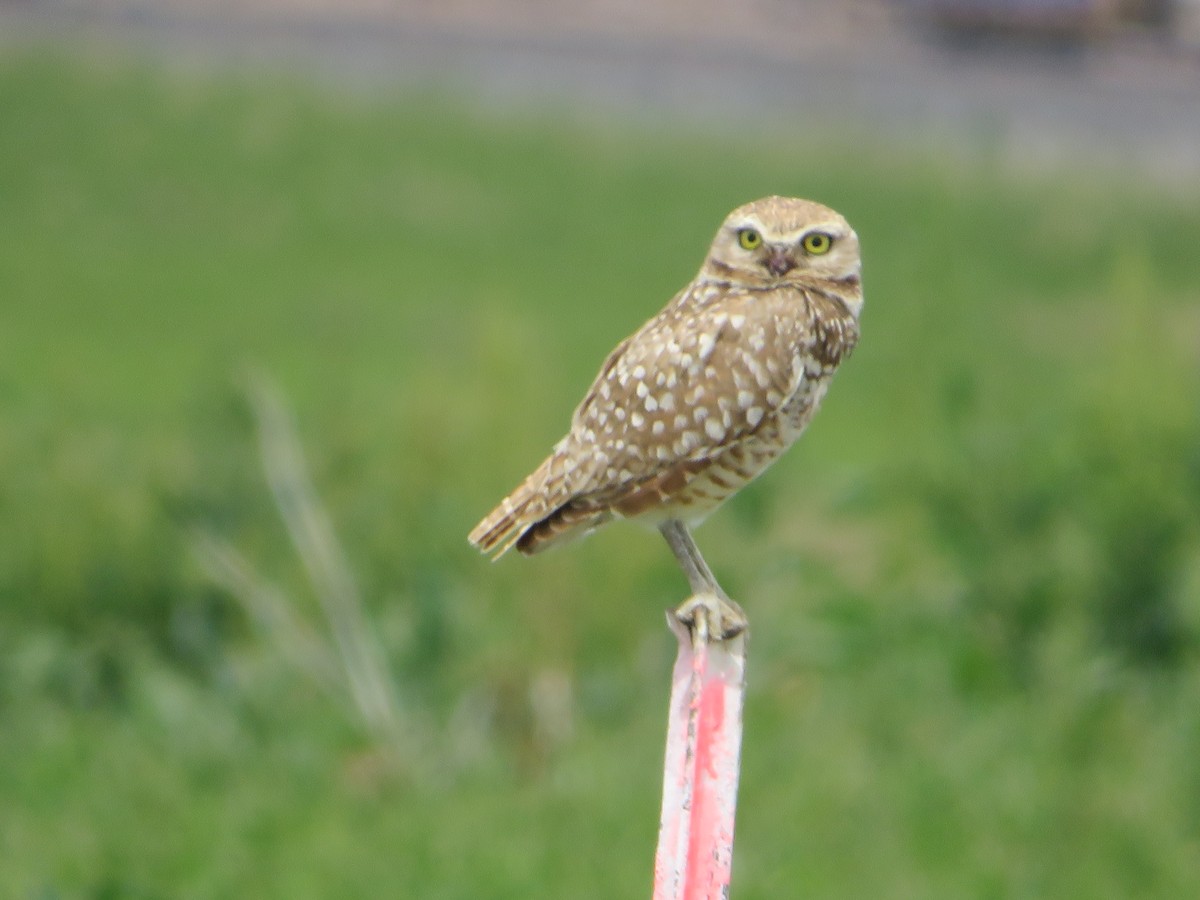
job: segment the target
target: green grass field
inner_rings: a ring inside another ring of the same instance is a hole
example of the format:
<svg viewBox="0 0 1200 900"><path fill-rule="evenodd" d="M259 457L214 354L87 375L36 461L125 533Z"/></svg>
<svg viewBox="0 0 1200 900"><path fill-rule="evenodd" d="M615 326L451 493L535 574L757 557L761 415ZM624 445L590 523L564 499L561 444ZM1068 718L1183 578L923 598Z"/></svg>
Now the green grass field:
<svg viewBox="0 0 1200 900"><path fill-rule="evenodd" d="M0 63L0 896L28 898L630 898L649 895L672 643L662 619L686 587L659 537L620 525L559 553L490 565L467 547L464 534L555 442L605 353L689 279L725 212L766 192L812 196L844 212L864 242L865 334L806 438L698 533L710 562L753 621L734 893L737 898L1101 898L1200 897L1200 189L1169 193L1100 174L1021 176L976 164L799 132L723 138L546 114L493 116L441 96L358 99L284 82L186 78L150 69L29 56ZM248 369L269 373L288 396L312 470L387 650L415 750L389 753L249 625L238 603L207 578L188 547L197 527L227 538L316 623L320 614L261 477L242 383Z"/></svg>

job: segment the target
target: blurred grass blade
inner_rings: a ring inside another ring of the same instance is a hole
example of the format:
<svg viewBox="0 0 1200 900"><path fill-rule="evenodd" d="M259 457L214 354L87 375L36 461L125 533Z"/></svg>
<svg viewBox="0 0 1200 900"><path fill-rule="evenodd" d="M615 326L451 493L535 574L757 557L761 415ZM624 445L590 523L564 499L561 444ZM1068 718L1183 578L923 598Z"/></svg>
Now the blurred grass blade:
<svg viewBox="0 0 1200 900"><path fill-rule="evenodd" d="M395 741L403 731L399 703L382 651L366 619L358 589L345 555L335 535L330 520L315 495L294 427L277 388L262 374L251 377L248 392L257 425L262 465L277 506L327 619L355 703L368 728Z"/></svg>
<svg viewBox="0 0 1200 900"><path fill-rule="evenodd" d="M338 662L325 643L294 611L294 605L281 590L260 576L239 552L226 542L210 534L199 532L193 536L192 547L198 561L210 578L240 601L250 618L294 666L309 676L325 691L339 700L346 700L346 683Z"/></svg>

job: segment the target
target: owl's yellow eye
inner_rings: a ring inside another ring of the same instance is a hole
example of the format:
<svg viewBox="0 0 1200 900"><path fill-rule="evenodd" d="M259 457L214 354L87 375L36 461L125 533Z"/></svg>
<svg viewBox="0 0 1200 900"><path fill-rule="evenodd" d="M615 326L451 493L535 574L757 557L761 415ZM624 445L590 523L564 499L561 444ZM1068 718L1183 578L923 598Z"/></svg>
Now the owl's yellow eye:
<svg viewBox="0 0 1200 900"><path fill-rule="evenodd" d="M762 242L762 237L760 233L752 228L741 228L737 233L739 245L746 250L753 250L759 247Z"/></svg>
<svg viewBox="0 0 1200 900"><path fill-rule="evenodd" d="M829 234L822 232L812 232L804 237L803 242L803 247L806 252L813 255L821 255L827 253L831 248L833 240Z"/></svg>

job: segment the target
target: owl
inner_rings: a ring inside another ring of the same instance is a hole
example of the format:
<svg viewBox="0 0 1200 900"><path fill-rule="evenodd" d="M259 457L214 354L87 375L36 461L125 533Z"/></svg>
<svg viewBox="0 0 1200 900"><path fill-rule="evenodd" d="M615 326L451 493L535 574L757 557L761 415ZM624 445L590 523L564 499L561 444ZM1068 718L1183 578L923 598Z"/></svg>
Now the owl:
<svg viewBox="0 0 1200 900"><path fill-rule="evenodd" d="M658 313L612 351L572 417L570 429L545 460L469 533L471 545L498 557L514 546L528 556L586 534L614 519L638 519L661 529L696 594L704 593L728 600L700 555L689 530L772 464L802 433L817 410L836 370L857 344L863 302L859 239L845 219L827 206L801 199L771 196L737 207L723 221L695 278Z"/></svg>

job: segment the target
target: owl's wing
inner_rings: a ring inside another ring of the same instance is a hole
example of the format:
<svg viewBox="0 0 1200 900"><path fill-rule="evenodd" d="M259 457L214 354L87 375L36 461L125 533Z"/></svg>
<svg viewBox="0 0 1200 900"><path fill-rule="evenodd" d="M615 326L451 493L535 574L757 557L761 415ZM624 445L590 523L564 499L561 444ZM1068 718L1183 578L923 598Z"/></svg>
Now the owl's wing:
<svg viewBox="0 0 1200 900"><path fill-rule="evenodd" d="M821 306L820 298L798 288L781 288L775 291L742 292L728 289L709 303L690 302L686 291L611 353L573 417L572 428L547 459L471 536L478 546L505 549L514 544L525 554L535 553L590 531L615 515L632 516L669 504L726 451L736 454L736 446L765 428L778 428L778 414L806 379L832 370L842 352L842 321Z"/></svg>
<svg viewBox="0 0 1200 900"><path fill-rule="evenodd" d="M646 479L681 464L700 461L756 432L796 392L805 376L805 355L814 338L810 304L805 304L802 291L728 293L721 302L698 308L673 304L624 342L611 354L577 411L563 448L579 459L578 493L591 493Z"/></svg>

